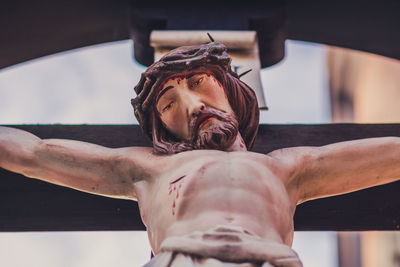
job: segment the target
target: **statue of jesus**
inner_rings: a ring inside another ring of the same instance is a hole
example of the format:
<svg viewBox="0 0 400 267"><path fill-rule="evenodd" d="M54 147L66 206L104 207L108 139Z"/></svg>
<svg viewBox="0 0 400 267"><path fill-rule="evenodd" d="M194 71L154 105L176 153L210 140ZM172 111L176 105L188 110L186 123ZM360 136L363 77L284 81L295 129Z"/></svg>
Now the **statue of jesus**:
<svg viewBox="0 0 400 267"><path fill-rule="evenodd" d="M166 267L187 266L269 266L297 267L303 265L291 247L294 229L293 221L296 205L309 200L346 193L399 180L400 176L400 137L374 138L337 143L321 147L297 147L281 149L265 154L250 152L257 132L259 112L254 92L231 69L231 60L223 44L216 42L206 44L181 47L171 51L145 71L135 89L137 96L132 102L136 116L143 130L153 141L153 147L129 147L113 149L78 141L51 139L43 140L25 131L4 127L0 127L0 167L34 178L94 194L138 201L141 217L146 226L150 243L155 256L146 266Z"/></svg>

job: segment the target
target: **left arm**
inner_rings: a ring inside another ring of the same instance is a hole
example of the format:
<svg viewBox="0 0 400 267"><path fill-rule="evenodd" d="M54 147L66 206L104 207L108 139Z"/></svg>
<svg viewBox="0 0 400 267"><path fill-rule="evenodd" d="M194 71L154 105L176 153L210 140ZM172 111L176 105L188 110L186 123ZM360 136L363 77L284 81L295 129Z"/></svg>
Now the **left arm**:
<svg viewBox="0 0 400 267"><path fill-rule="evenodd" d="M310 147L298 148L294 153L296 160L294 176L288 181L287 185L290 191L294 192L299 203L318 198L342 194L392 182L400 179L400 137L383 137L381 138L373 138L342 142L319 147Z"/></svg>

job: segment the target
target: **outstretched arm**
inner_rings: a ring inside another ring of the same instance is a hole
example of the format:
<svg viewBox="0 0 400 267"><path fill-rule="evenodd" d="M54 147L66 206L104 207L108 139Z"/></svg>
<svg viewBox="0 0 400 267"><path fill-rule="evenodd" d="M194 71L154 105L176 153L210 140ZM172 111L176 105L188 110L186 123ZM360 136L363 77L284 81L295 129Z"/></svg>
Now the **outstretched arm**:
<svg viewBox="0 0 400 267"><path fill-rule="evenodd" d="M400 138L396 137L383 137L381 138L373 138L342 142L320 147L303 147L288 149L284 152L274 154L279 157L286 156L288 157L282 161L292 166L291 172L292 176L287 181L287 186L292 193L296 195L297 202L299 203L318 198L342 194L399 180L400 178Z"/></svg>
<svg viewBox="0 0 400 267"><path fill-rule="evenodd" d="M151 175L152 168L149 163L152 156L150 149L137 147L113 149L79 141L52 139L43 140L25 131L6 127L0 127L0 167L30 177L88 192L103 195L119 198L135 199L134 183Z"/></svg>

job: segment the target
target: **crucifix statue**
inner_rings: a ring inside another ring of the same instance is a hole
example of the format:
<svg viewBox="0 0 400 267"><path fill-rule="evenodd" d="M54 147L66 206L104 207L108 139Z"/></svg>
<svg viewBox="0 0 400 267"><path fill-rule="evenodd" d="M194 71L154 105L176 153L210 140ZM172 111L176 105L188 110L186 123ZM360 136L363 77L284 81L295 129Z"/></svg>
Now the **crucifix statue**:
<svg viewBox="0 0 400 267"><path fill-rule="evenodd" d="M132 102L136 116L143 130L153 141L153 147L129 147L113 149L79 141L52 139L43 140L25 131L4 127L0 127L0 167L34 178L94 194L138 201L142 219L147 228L149 240L155 256L146 266L285 266L289 267L302 266L300 259L291 248L294 230L293 221L296 205L309 200L346 193L399 180L400 176L400 137L373 138L337 143L319 147L295 147L280 149L265 155L250 151L257 134L259 111L254 93L231 68L231 60L223 44L216 42L201 45L180 47L169 52L145 71L135 89L137 96Z"/></svg>

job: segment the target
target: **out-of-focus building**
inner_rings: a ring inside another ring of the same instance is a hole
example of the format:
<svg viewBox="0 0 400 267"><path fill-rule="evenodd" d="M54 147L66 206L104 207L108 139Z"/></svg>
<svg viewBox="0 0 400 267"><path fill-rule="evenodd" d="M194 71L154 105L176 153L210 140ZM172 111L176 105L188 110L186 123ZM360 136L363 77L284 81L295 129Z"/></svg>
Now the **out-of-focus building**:
<svg viewBox="0 0 400 267"><path fill-rule="evenodd" d="M344 122L367 123L400 123L400 61L372 54L345 49L330 47L328 51L328 66L330 82L332 121L338 123ZM357 233L339 233L339 257L340 267L400 267L400 232L376 232L372 231Z"/></svg>

